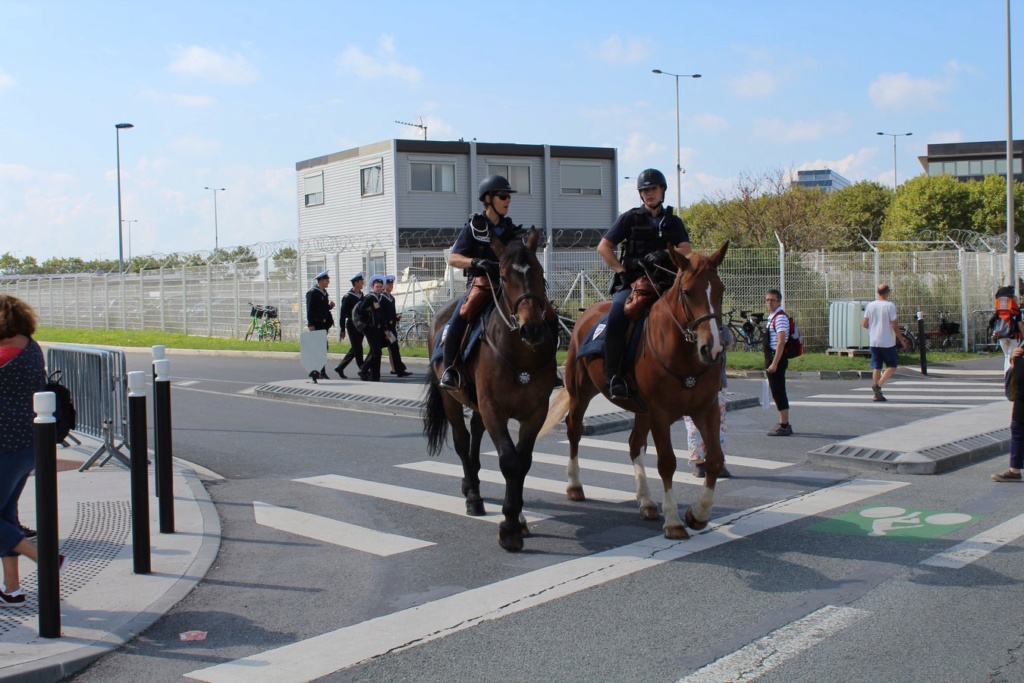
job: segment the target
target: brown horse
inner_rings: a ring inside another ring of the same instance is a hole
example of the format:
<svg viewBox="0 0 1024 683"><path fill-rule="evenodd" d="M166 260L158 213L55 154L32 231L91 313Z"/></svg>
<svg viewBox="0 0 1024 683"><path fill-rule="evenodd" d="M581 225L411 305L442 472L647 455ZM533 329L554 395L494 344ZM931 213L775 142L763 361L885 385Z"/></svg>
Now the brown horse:
<svg viewBox="0 0 1024 683"><path fill-rule="evenodd" d="M543 269L536 256L539 235L532 227L525 241L515 240L505 246L491 234L491 247L499 258L500 284L495 293L496 305L484 323L483 341L462 367L462 375L467 381L465 388L456 392L440 389L438 379L443 370L440 362L434 364L427 378L428 386L423 418L430 455L437 455L445 442L449 423L452 429L454 446L463 464L462 492L466 499L467 514L477 516L486 514L479 491L480 446L484 428L498 450L500 469L507 483L502 511L505 519L499 524L498 542L505 550L516 551L523 549L523 537L529 533L522 514L524 481L531 466L534 443L547 414L548 403L556 378L555 352L557 343L544 319L546 299ZM432 326L429 349L433 347L459 301L451 301L441 309ZM514 443L507 428L510 420L519 421L519 440ZM466 428L463 405L471 409L470 430Z"/></svg>
<svg viewBox="0 0 1024 683"><path fill-rule="evenodd" d="M646 450L648 433L652 433L657 453L657 465L664 487L663 511L665 536L673 540L690 537L678 515L671 485L677 464L670 437L670 426L684 415L692 418L707 445L705 487L695 506L686 510L686 525L694 529L704 529L710 517L715 485L724 461L719 435L721 421L717 396L721 386L720 361L723 348L720 333L723 286L717 272L729 246L727 241L710 257L695 253L687 257L670 248L670 256L678 271L673 284L652 307L645 324L631 376L635 389L630 400L613 401L616 405L635 413L635 422L629 438L629 451L634 467L641 518L658 520L657 506L650 497L643 461ZM565 415L570 448L567 496L572 500L585 500L579 477L578 451L586 408L595 395L605 391L606 378L603 357L577 357L578 348L591 328L610 309L610 301L589 307L576 322L566 362L565 387L555 396L541 435L545 433Z"/></svg>

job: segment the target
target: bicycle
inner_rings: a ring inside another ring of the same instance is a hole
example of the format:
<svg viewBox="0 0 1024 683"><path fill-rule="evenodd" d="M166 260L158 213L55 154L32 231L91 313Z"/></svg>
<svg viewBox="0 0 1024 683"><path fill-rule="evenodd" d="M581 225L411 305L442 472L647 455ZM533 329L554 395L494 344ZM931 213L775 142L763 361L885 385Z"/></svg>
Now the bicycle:
<svg viewBox="0 0 1024 683"><path fill-rule="evenodd" d="M263 306L249 302L251 309L250 314L252 318L244 337L245 341L249 341L255 334L259 341L280 341L282 337L281 325L278 316L278 308L274 306Z"/></svg>
<svg viewBox="0 0 1024 683"><path fill-rule="evenodd" d="M568 316L557 314L558 330L558 343L557 348L560 350L568 350L574 328L576 321Z"/></svg>
<svg viewBox="0 0 1024 683"><path fill-rule="evenodd" d="M757 351L763 348L765 331L762 325L764 318L764 313L753 313L741 310L739 313L742 323L734 317L736 309L725 312L728 317L726 325L731 331L737 343L742 343L744 351Z"/></svg>
<svg viewBox="0 0 1024 683"><path fill-rule="evenodd" d="M914 352L917 348L918 343L916 334L909 329L907 325L901 324L900 323L899 328L907 342L907 345L903 352L908 353Z"/></svg>
<svg viewBox="0 0 1024 683"><path fill-rule="evenodd" d="M429 319L422 319L426 316L421 313L418 308L409 308L402 312L402 324L398 331L398 336L406 346L413 345L422 346L426 344L429 336Z"/></svg>
<svg viewBox="0 0 1024 683"><path fill-rule="evenodd" d="M936 340L935 344L945 350L960 348L962 344L960 337L960 324L949 320L947 312L938 311L939 329L925 332L925 339L928 343L928 347L932 346L932 340Z"/></svg>

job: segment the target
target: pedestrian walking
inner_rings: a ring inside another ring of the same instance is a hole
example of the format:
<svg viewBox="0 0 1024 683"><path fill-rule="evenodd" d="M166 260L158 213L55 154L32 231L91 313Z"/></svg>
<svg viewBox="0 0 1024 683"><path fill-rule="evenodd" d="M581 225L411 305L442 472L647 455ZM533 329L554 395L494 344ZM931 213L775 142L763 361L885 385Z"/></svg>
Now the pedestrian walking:
<svg viewBox="0 0 1024 683"><path fill-rule="evenodd" d="M360 380L380 382L380 370L383 350L386 345L385 330L385 313L382 305L384 282L384 275L373 275L370 279L371 291L366 294L356 308L354 316L362 326L369 349L359 373Z"/></svg>
<svg viewBox="0 0 1024 683"><path fill-rule="evenodd" d="M307 327L309 331L323 330L328 331L334 326L334 319L331 311L335 306L335 302L331 301L327 290L330 280L329 272L325 270L317 275L315 279L315 285L307 292L306 297ZM319 378L328 379L325 366L319 372ZM317 371L312 371L309 375L314 376Z"/></svg>
<svg viewBox="0 0 1024 683"><path fill-rule="evenodd" d="M900 330L895 305L888 300L892 289L884 282L877 286L876 299L866 306L862 322L862 327L869 330L869 344L871 356L870 364L873 380L872 389L874 402L883 402L887 400L881 390L885 383L893 376L898 364L898 352L896 346L897 340L902 348L907 348L907 341Z"/></svg>
<svg viewBox="0 0 1024 683"><path fill-rule="evenodd" d="M354 325L353 316L355 308L362 299L364 295L362 291L365 283L364 273L360 271L350 278L351 288L342 299L339 315L339 340L344 341L347 335L350 342L350 348L336 368L336 371L342 379L347 379L344 370L354 359L359 371L364 361L363 350L364 334Z"/></svg>
<svg viewBox="0 0 1024 683"><path fill-rule="evenodd" d="M396 275L386 275L383 294L381 302L385 312L386 329L385 333L391 369L389 373L402 377L407 377L413 375L408 370L401 357L398 338L398 323L403 314L397 312L396 302L392 293L395 285Z"/></svg>
<svg viewBox="0 0 1024 683"><path fill-rule="evenodd" d="M990 475L993 481L1017 483L1022 481L1022 468L1024 468L1024 361L1020 360L1024 353L1024 347L1016 346L1010 353L1010 371L1012 375L1011 385L1015 389L1010 397L1012 401L1012 408L1010 424L1010 441L1009 468L1002 472Z"/></svg>
<svg viewBox="0 0 1024 683"><path fill-rule="evenodd" d="M779 424L768 432L768 436L789 436L793 433L789 419L789 404L786 386L786 371L788 367L788 360L784 354L784 348L790 332L789 319L782 306L782 295L778 289L768 289L764 300L770 313L766 322L767 330L764 339L764 349L767 379L772 397L779 415Z"/></svg>

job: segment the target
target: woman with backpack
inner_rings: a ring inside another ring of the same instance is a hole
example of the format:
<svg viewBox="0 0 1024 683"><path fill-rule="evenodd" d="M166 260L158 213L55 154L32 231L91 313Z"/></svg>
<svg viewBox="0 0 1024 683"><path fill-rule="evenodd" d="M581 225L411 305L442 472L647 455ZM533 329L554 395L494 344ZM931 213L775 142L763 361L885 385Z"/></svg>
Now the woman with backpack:
<svg viewBox="0 0 1024 683"><path fill-rule="evenodd" d="M779 424L768 432L768 436L789 436L793 433L789 420L789 403L786 388L785 372L788 367L788 360L785 356L785 346L790 334L789 319L781 305L782 295L778 289L768 289L765 298L765 302L769 311L766 327L768 331L764 338L764 348L767 378L772 397L779 414Z"/></svg>

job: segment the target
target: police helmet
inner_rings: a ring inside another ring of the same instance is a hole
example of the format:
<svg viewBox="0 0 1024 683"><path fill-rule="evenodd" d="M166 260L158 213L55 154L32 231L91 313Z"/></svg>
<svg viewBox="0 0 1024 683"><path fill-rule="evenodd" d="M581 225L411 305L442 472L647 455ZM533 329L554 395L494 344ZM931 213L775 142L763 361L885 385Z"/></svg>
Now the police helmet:
<svg viewBox="0 0 1024 683"><path fill-rule="evenodd" d="M642 171L637 178L637 190L639 191L653 187L660 187L667 190L667 183L666 178L663 173L656 169L650 168Z"/></svg>
<svg viewBox="0 0 1024 683"><path fill-rule="evenodd" d="M508 180L504 177L500 175L490 175L481 182L478 187L478 196L480 201L484 201L484 197L489 194L500 192L515 193L516 191L511 186Z"/></svg>

